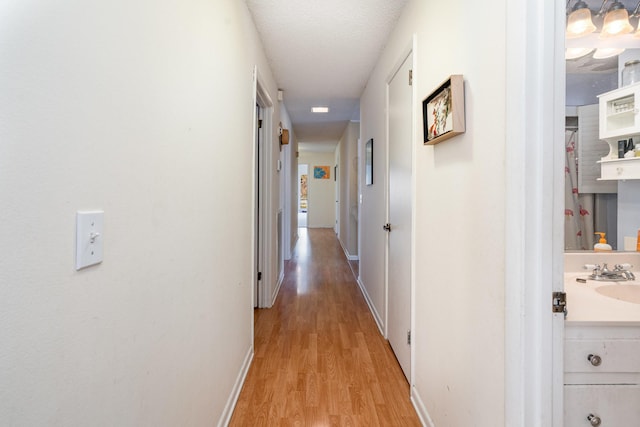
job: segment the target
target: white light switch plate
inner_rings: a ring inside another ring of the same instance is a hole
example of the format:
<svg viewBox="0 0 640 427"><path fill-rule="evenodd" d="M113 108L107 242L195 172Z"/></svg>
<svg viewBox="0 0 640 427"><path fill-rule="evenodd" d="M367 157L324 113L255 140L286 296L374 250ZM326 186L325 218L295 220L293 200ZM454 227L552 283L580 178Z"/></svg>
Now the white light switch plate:
<svg viewBox="0 0 640 427"><path fill-rule="evenodd" d="M103 259L103 235L104 211L77 211L76 248L76 270L100 263Z"/></svg>

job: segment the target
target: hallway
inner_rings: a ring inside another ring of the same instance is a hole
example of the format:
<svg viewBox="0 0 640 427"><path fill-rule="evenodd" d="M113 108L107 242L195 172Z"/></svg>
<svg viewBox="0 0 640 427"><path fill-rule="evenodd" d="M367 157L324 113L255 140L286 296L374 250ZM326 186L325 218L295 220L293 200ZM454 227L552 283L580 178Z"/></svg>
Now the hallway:
<svg viewBox="0 0 640 427"><path fill-rule="evenodd" d="M420 422L409 398L409 386L388 344L381 335L354 278L348 263L332 229L302 229L293 257L286 267L284 281L277 300L272 308L255 310L255 355L229 426L293 425L306 426L419 426Z"/></svg>

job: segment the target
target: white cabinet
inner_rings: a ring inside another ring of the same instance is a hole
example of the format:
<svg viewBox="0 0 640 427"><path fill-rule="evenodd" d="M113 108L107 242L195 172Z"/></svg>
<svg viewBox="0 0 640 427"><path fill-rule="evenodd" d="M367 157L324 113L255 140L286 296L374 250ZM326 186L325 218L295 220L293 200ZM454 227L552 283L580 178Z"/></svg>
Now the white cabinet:
<svg viewBox="0 0 640 427"><path fill-rule="evenodd" d="M601 166L601 176L600 180L611 180L634 179L640 179L640 157L633 157L635 158L624 159L606 159L604 158L598 162ZM640 144L640 139L638 139L638 143Z"/></svg>
<svg viewBox="0 0 640 427"><path fill-rule="evenodd" d="M640 425L640 386L636 385L566 385L564 392L565 420L564 427L584 427L593 426L628 427Z"/></svg>
<svg viewBox="0 0 640 427"><path fill-rule="evenodd" d="M564 427L612 426L610 427L640 425L640 325L632 322L613 325L601 322L597 323L579 323L573 324L566 322L565 335L564 368L565 372L564 401Z"/></svg>
<svg viewBox="0 0 640 427"><path fill-rule="evenodd" d="M640 179L640 158L620 159L618 155L618 141L632 138L635 144L640 144L640 83L636 83L599 95L599 137L609 144L609 154L600 159L601 171L601 180L611 180Z"/></svg>
<svg viewBox="0 0 640 427"><path fill-rule="evenodd" d="M600 139L607 140L611 138L619 138L627 136L640 135L640 82L632 85L627 86L599 95L600 125L599 133Z"/></svg>

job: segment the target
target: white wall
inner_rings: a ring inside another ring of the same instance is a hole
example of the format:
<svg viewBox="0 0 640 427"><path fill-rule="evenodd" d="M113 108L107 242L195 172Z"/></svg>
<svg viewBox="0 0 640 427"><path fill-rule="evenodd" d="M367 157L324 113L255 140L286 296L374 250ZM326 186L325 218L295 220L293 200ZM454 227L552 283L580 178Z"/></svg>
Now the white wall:
<svg viewBox="0 0 640 427"><path fill-rule="evenodd" d="M340 224L339 238L343 247L350 258L357 258L358 252L358 226L357 222L358 208L358 169L357 165L358 159L358 151L359 123L354 122L350 122L346 128L338 144L339 158L339 171L338 176L340 196L340 215L339 226Z"/></svg>
<svg viewBox="0 0 640 427"><path fill-rule="evenodd" d="M382 226L385 222L386 140L386 80L412 44L412 35L417 37L414 77L417 126L414 144L415 174L415 233L413 269L415 288L414 375L415 387L413 394L419 406L423 405L435 426L465 426L490 427L504 425L505 381L504 367L505 213L505 25L487 25L487 22L504 23L506 1L495 0L483 4L456 0L449 2L429 2L410 0L372 74L361 99L361 141L374 138L374 185L362 187L363 199L361 225L360 277L378 313L384 315L384 276L385 236ZM422 145L421 100L451 74L464 74L466 95L466 133L434 146Z"/></svg>
<svg viewBox="0 0 640 427"><path fill-rule="evenodd" d="M335 160L334 153L302 151L299 157L298 164L309 164L308 179L308 215L307 220L309 228L334 228L336 219L335 212L335 191L334 172ZM330 179L315 179L313 170L314 166L330 166Z"/></svg>
<svg viewBox="0 0 640 427"><path fill-rule="evenodd" d="M277 91L245 3L234 0L158 0L152 4L139 0L92 2L31 0L3 2L0 8L0 177L0 301L0 418L5 426L215 425L219 421L252 347L252 305L253 70L256 63L274 101ZM75 212L84 209L105 209L104 263L79 272L74 270Z"/></svg>
<svg viewBox="0 0 640 427"><path fill-rule="evenodd" d="M618 250L624 250L624 237L630 237L637 238L640 227L640 183L636 180L618 181L618 233L617 238L618 246Z"/></svg>
<svg viewBox="0 0 640 427"><path fill-rule="evenodd" d="M276 155L280 162L280 170L277 174L279 189L275 194L278 198L278 209L282 214L282 247L277 249L282 252L283 261L290 259L293 247L297 238L297 213L295 200L297 192L297 159L295 154L297 150L297 141L289 115L284 106L283 102L279 102L280 112L280 122L283 128L289 130L289 143L285 145L280 146L278 138L274 145L277 149ZM284 276L284 261L278 265L278 281Z"/></svg>

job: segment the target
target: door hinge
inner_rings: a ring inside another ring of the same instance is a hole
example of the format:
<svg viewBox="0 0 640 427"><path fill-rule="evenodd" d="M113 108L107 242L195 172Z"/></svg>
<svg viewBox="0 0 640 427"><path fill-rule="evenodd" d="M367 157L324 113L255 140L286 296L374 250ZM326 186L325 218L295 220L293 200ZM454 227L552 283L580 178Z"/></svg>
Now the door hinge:
<svg viewBox="0 0 640 427"><path fill-rule="evenodd" d="M409 331L411 330L407 331L407 345L411 345L411 331Z"/></svg>
<svg viewBox="0 0 640 427"><path fill-rule="evenodd" d="M258 122L258 128L261 129L262 127L262 119L259 119Z"/></svg>
<svg viewBox="0 0 640 427"><path fill-rule="evenodd" d="M413 82L413 70L409 70L409 86L412 86Z"/></svg>
<svg viewBox="0 0 640 427"><path fill-rule="evenodd" d="M258 281L262 280L262 272L258 272L257 275L257 279Z"/></svg>
<svg viewBox="0 0 640 427"><path fill-rule="evenodd" d="M567 307L566 292L553 292L552 303L552 313L562 313L567 314Z"/></svg>

